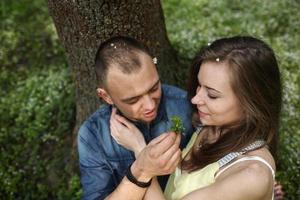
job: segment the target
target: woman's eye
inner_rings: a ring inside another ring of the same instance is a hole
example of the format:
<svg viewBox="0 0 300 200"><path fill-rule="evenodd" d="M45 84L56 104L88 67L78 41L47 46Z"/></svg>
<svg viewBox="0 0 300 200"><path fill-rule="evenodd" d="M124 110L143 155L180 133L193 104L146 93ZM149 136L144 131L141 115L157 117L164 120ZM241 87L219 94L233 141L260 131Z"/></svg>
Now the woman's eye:
<svg viewBox="0 0 300 200"><path fill-rule="evenodd" d="M218 97L213 95L209 95L208 93L208 97L211 99L217 99Z"/></svg>

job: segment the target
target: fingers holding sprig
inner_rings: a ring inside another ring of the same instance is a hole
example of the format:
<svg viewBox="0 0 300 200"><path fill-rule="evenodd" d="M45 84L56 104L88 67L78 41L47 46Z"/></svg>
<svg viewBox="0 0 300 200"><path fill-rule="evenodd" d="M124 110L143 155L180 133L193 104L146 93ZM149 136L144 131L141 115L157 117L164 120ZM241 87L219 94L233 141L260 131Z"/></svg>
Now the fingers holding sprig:
<svg viewBox="0 0 300 200"><path fill-rule="evenodd" d="M168 133L164 133L151 141L149 144L149 146L153 146L150 151L151 156L156 157L164 157L168 158L169 156L169 154L175 153L175 149L179 149L180 141L181 137L180 134L176 134L175 132L166 132Z"/></svg>
<svg viewBox="0 0 300 200"><path fill-rule="evenodd" d="M174 154L173 153L171 157L165 165L164 169L167 174L170 174L175 171L176 168L181 161L181 150L179 149L177 149Z"/></svg>
<svg viewBox="0 0 300 200"><path fill-rule="evenodd" d="M179 147L178 141L178 139L180 143L180 138L178 138L177 134L173 132L166 132L168 133L164 133L159 136L151 141L149 144L149 146L153 146L153 148L151 150L151 155L155 157L161 155L167 151L172 145L177 144Z"/></svg>
<svg viewBox="0 0 300 200"><path fill-rule="evenodd" d="M181 160L181 151L179 146L180 146L181 135L179 134L174 134L176 135L174 143L172 144L170 148L161 155L159 159L160 161L160 165L163 171L168 174L172 173L176 168ZM171 134L173 134L172 132Z"/></svg>
<svg viewBox="0 0 300 200"><path fill-rule="evenodd" d="M165 133L152 140L141 153L137 159L134 166L138 169L137 171L141 172L144 177L150 178L155 176L169 174L173 172L180 161L181 157L181 152L179 148L180 140L180 135L173 132Z"/></svg>
<svg viewBox="0 0 300 200"><path fill-rule="evenodd" d="M159 165L161 168L162 169L162 173L167 174L169 174L173 172L177 166L181 159L181 151L179 146L180 146L181 135L173 132L169 132L169 133L172 137L171 138L171 143L166 143L172 145L164 151L162 150L161 154L158 159L159 161ZM175 134L175 138L174 136Z"/></svg>

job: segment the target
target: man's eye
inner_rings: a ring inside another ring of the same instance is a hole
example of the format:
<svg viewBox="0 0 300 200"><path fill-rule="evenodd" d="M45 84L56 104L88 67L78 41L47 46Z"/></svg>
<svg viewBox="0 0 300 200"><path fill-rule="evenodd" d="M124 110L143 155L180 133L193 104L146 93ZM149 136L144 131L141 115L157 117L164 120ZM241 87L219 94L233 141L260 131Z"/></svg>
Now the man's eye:
<svg viewBox="0 0 300 200"><path fill-rule="evenodd" d="M134 100L127 101L127 104L134 104L139 100L136 99L132 99Z"/></svg>
<svg viewBox="0 0 300 200"><path fill-rule="evenodd" d="M155 87L150 90L150 92L154 92L158 90L158 86Z"/></svg>

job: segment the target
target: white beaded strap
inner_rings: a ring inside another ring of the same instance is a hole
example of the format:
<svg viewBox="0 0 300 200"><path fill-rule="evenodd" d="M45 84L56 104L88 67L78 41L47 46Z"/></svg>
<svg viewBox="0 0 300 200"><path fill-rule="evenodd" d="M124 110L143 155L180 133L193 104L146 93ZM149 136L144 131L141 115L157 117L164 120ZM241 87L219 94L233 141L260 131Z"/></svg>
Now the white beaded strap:
<svg viewBox="0 0 300 200"><path fill-rule="evenodd" d="M196 125L196 129L195 133L199 134L204 126L202 125L204 124L199 123Z"/></svg>
<svg viewBox="0 0 300 200"><path fill-rule="evenodd" d="M275 179L275 174L274 170L268 162L262 158L258 156L245 156L247 157L243 157L233 162L226 166L215 174L215 179L222 173L229 168L234 165L240 162L253 160L261 162L265 164L270 170L272 174L274 181Z"/></svg>
<svg viewBox="0 0 300 200"><path fill-rule="evenodd" d="M265 144L265 141L261 140L257 140L241 150L242 151L236 152L232 152L223 157L217 161L218 163L220 168L227 164L239 156L249 151L253 150L262 146Z"/></svg>

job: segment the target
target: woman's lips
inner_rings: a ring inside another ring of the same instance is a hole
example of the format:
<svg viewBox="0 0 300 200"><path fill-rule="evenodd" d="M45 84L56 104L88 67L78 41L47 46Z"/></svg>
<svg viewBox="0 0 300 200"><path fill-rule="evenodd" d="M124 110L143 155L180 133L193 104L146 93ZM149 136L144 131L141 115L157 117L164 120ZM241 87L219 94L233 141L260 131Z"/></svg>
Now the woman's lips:
<svg viewBox="0 0 300 200"><path fill-rule="evenodd" d="M208 113L203 112L199 110L198 109L198 113L200 117L205 117L209 115Z"/></svg>

